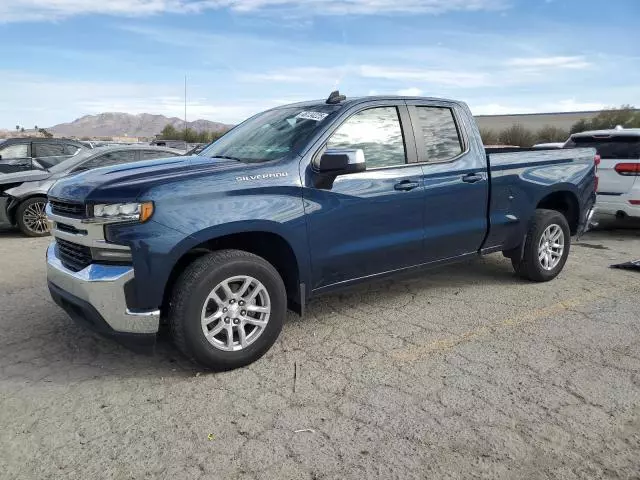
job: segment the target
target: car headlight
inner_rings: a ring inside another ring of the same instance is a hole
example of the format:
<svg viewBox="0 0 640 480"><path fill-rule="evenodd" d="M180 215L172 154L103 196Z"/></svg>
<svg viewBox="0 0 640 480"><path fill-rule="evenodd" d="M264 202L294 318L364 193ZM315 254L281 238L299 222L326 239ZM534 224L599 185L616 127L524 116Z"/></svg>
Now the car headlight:
<svg viewBox="0 0 640 480"><path fill-rule="evenodd" d="M103 204L94 204L93 209L92 221L109 223L124 221L132 221L145 222L152 216L154 209L152 201L142 203L125 203Z"/></svg>

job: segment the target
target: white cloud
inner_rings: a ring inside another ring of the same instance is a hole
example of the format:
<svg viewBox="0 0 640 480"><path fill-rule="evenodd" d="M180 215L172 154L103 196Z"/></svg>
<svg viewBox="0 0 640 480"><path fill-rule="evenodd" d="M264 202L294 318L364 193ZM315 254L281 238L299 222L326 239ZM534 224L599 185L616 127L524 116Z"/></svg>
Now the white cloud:
<svg viewBox="0 0 640 480"><path fill-rule="evenodd" d="M453 11L471 11L506 9L510 0L13 0L3 1L0 7L0 23L23 21L39 21L56 20L73 16L91 14L125 16L146 16L164 13L197 13L205 10L228 9L242 13L270 10L288 11L297 15L335 15L356 14L365 15L378 14L411 13L440 14Z"/></svg>
<svg viewBox="0 0 640 480"><path fill-rule="evenodd" d="M508 4L507 0L210 0L203 3L215 6L224 5L238 11L253 11L273 7L297 11L305 10L317 14L335 15L352 14L405 13L416 13L439 14L454 11L468 11L493 10L505 8Z"/></svg>
<svg viewBox="0 0 640 480"><path fill-rule="evenodd" d="M522 104L520 98L511 103L507 104L499 103L494 103L474 105L470 105L473 115L503 115L533 113L564 112L573 112L602 110L608 106L600 102L583 102L572 99L562 99L555 101L551 101L547 100L539 103L532 101L527 104Z"/></svg>
<svg viewBox="0 0 640 480"><path fill-rule="evenodd" d="M419 96L423 95L423 90L420 89L416 87L411 87L407 88L401 89L397 91L397 95L406 96Z"/></svg>
<svg viewBox="0 0 640 480"><path fill-rule="evenodd" d="M376 65L346 65L334 67L303 67L287 68L261 73L242 73L238 75L238 80L246 82L263 82L321 84L339 85L342 79L352 80L356 78L368 80L372 79L399 82L419 82L431 85L472 88L493 85L493 81L488 74L481 72L472 72L429 69L410 69ZM409 91L415 92L417 87Z"/></svg>
<svg viewBox="0 0 640 480"><path fill-rule="evenodd" d="M465 87L478 87L491 85L492 82L488 74L483 72L473 72L430 69L410 69L368 65L364 65L359 68L359 74L365 78L373 78L398 81L406 81L423 82L427 84L446 86Z"/></svg>
<svg viewBox="0 0 640 480"><path fill-rule="evenodd" d="M513 58L507 61L505 65L512 67L537 68L557 68L580 69L588 67L592 65L582 56L551 56L547 57L519 58Z"/></svg>
<svg viewBox="0 0 640 480"><path fill-rule="evenodd" d="M288 68L260 73L240 73L237 79L247 82L275 82L280 83L325 84L337 85L346 74L354 69L345 65L340 67L304 67Z"/></svg>

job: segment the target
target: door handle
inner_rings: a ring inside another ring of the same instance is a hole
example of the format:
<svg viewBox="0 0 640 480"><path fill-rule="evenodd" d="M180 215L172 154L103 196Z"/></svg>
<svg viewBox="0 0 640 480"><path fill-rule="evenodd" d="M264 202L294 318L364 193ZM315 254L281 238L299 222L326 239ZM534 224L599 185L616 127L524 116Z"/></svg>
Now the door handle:
<svg viewBox="0 0 640 480"><path fill-rule="evenodd" d="M394 185L394 189L398 191L409 191L419 187L419 183L409 180L404 180Z"/></svg>
<svg viewBox="0 0 640 480"><path fill-rule="evenodd" d="M479 181L483 180L483 176L478 174L472 173L470 173L462 177L462 181L466 183L475 183Z"/></svg>

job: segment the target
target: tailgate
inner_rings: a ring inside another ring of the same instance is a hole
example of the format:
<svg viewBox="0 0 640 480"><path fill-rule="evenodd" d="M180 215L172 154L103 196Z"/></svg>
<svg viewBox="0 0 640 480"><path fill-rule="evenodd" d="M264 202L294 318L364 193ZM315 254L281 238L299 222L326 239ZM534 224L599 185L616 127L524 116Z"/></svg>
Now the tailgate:
<svg viewBox="0 0 640 480"><path fill-rule="evenodd" d="M618 195L628 193L633 187L640 173L640 135L632 135L622 129L621 133L603 134L577 134L572 136L564 148L583 147L594 147L601 158L598 172L599 180L598 193L603 195L610 194Z"/></svg>
<svg viewBox="0 0 640 480"><path fill-rule="evenodd" d="M624 194L629 192L633 187L638 177L638 173L634 174L633 170L640 168L640 159L602 159L599 168L599 179L600 179L598 191L599 194Z"/></svg>

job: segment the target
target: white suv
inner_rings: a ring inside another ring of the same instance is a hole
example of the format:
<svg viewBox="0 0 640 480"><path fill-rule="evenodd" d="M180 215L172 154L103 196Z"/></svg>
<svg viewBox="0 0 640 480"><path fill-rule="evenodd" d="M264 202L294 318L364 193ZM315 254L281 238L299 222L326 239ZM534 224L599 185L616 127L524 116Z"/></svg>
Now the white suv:
<svg viewBox="0 0 640 480"><path fill-rule="evenodd" d="M619 218L632 217L640 218L640 128L606 130L589 131L573 134L566 143L564 148L582 147L594 147L601 158L598 173L599 181L597 192L596 212L600 215L612 215Z"/></svg>

